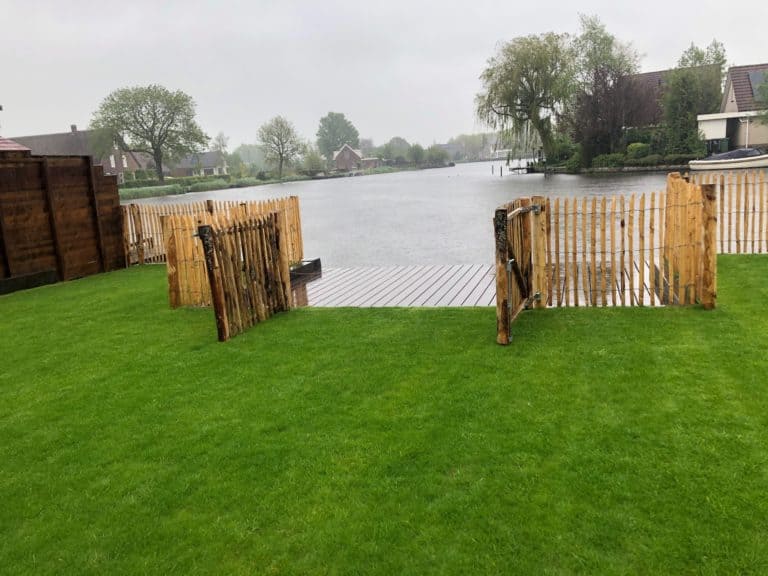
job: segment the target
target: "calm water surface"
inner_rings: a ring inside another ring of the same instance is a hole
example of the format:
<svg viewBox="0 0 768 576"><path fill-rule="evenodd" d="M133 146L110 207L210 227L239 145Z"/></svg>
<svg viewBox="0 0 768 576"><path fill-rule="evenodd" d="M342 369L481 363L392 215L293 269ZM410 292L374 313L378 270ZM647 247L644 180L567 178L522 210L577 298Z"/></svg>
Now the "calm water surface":
<svg viewBox="0 0 768 576"><path fill-rule="evenodd" d="M468 264L493 262L493 236L492 217L496 207L517 197L548 194L553 197L609 196L614 194L663 190L665 183L665 174L579 176L571 175L499 175L500 162L488 163L462 164L449 168L325 180L296 182L222 191L200 193L144 200L153 203L196 201L208 199L233 200L255 200L293 195L300 197L306 257L320 257L324 267L427 264ZM490 174L493 163L495 175Z"/></svg>

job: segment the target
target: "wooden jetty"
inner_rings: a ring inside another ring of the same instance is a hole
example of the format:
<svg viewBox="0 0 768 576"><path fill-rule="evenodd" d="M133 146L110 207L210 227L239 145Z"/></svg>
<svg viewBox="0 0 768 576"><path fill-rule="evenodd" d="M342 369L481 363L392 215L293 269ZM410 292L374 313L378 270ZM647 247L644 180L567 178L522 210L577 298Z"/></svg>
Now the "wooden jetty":
<svg viewBox="0 0 768 576"><path fill-rule="evenodd" d="M294 306L333 307L458 307L491 306L495 301L495 278L494 267L489 264L468 265L422 265L323 269L322 275L308 275L293 282L292 287Z"/></svg>

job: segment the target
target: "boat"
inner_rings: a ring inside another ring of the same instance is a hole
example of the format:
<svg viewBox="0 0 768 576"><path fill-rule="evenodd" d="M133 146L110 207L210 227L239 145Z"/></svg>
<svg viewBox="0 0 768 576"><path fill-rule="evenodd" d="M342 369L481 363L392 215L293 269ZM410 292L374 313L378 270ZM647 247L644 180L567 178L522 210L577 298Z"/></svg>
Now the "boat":
<svg viewBox="0 0 768 576"><path fill-rule="evenodd" d="M742 169L768 168L768 155L755 148L741 148L732 151L713 155L701 160L690 161L689 166L690 170L719 170Z"/></svg>

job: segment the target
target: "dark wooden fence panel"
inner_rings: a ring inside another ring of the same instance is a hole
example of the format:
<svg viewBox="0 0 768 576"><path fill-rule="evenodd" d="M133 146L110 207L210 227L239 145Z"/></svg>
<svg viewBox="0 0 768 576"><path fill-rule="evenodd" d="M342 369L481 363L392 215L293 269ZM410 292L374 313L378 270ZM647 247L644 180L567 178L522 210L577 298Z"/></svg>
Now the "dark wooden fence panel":
<svg viewBox="0 0 768 576"><path fill-rule="evenodd" d="M39 157L27 155L0 155L0 293L58 280L67 280L125 267L122 224L116 178L104 175L101 167L93 167L89 157Z"/></svg>

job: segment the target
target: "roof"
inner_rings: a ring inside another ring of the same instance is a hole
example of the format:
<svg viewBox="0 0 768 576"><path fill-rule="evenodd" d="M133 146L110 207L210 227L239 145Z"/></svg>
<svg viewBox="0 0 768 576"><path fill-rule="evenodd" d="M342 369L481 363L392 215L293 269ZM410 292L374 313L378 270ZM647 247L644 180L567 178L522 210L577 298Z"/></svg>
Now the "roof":
<svg viewBox="0 0 768 576"><path fill-rule="evenodd" d="M82 156L94 156L90 146L90 135L92 131L87 130L83 131L72 131L64 133L59 133L29 136L13 137L14 141L29 148L36 155Z"/></svg>
<svg viewBox="0 0 768 576"><path fill-rule="evenodd" d="M630 75L626 78L631 84L632 91L640 94L641 98L636 98L633 103L636 108L628 110L627 125L636 127L654 125L659 124L663 115L662 108L662 99L664 87L667 81L667 76L679 69L667 69L665 70L655 71ZM714 72L717 65L710 64L688 68L701 73Z"/></svg>
<svg viewBox="0 0 768 576"><path fill-rule="evenodd" d="M750 111L763 109L760 105L754 101L761 79L764 83L768 78L768 63L759 64L731 67L728 71L721 111L725 111L730 93L732 87L737 111Z"/></svg>
<svg viewBox="0 0 768 576"><path fill-rule="evenodd" d="M346 148L353 152L355 154L361 159L362 159L363 155L361 150L353 149L350 145L345 143L341 148L333 153L333 159L335 160L340 153Z"/></svg>
<svg viewBox="0 0 768 576"><path fill-rule="evenodd" d="M173 165L176 168L210 168L220 166L222 165L221 154L219 151L207 151L191 154L186 156Z"/></svg>
<svg viewBox="0 0 768 576"><path fill-rule="evenodd" d="M5 152L30 152L29 148L18 143L12 140L0 137L0 153Z"/></svg>

